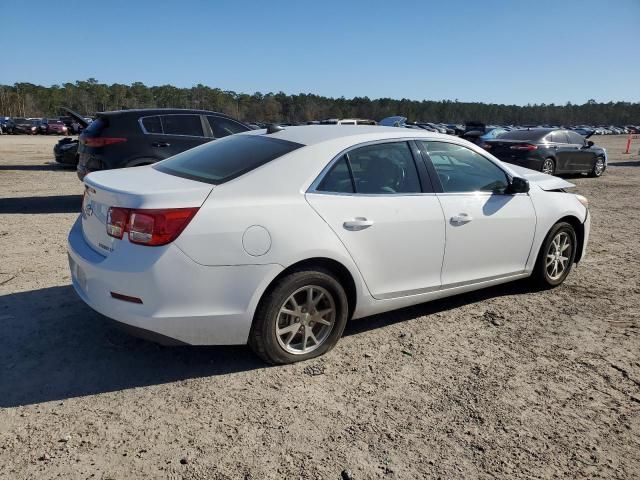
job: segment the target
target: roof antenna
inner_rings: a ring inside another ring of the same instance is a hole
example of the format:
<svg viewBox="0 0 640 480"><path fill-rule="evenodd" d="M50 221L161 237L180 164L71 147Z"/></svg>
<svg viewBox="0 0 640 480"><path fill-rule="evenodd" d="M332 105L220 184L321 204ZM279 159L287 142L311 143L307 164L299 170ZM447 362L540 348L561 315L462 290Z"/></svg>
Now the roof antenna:
<svg viewBox="0 0 640 480"><path fill-rule="evenodd" d="M284 130L284 128L279 125L275 124L269 124L267 127L267 134L273 134Z"/></svg>

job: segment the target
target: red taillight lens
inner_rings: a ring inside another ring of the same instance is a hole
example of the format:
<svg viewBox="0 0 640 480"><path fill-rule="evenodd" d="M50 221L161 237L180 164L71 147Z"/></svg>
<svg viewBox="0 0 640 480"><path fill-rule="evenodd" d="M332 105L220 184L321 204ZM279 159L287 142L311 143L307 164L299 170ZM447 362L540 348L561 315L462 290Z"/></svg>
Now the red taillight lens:
<svg viewBox="0 0 640 480"><path fill-rule="evenodd" d="M129 209L115 207L111 207L108 212L106 226L107 234L118 239L122 239L127 227L129 213Z"/></svg>
<svg viewBox="0 0 640 480"><path fill-rule="evenodd" d="M537 150L538 147L536 145L528 144L521 144L517 145L514 145L510 147L511 150L515 150L530 151Z"/></svg>
<svg viewBox="0 0 640 480"><path fill-rule="evenodd" d="M97 148L102 147L109 145L126 142L128 138L116 137L85 137L81 140L86 146L91 147Z"/></svg>
<svg viewBox="0 0 640 480"><path fill-rule="evenodd" d="M107 233L111 236L121 239L125 231L129 233L129 241L133 243L151 246L160 246L174 241L186 227L198 210L198 208L158 209L151 210L143 209L127 209L116 207L111 207L108 214L107 225Z"/></svg>

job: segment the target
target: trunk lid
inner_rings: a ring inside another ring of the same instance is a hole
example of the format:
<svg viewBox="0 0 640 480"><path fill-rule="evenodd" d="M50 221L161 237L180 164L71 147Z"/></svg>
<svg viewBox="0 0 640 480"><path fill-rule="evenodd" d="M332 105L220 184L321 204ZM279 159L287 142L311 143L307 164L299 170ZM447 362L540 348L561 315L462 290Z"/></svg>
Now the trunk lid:
<svg viewBox="0 0 640 480"><path fill-rule="evenodd" d="M500 159L526 158L530 153L531 151L511 149L512 146L521 145L535 145L536 141L518 140L505 139L501 140L485 140L485 147L489 153Z"/></svg>
<svg viewBox="0 0 640 480"><path fill-rule="evenodd" d="M84 238L93 249L105 257L117 250L119 242L128 241L126 235L120 240L108 235L106 229L107 215L110 207L119 207L135 209L155 209L200 207L213 189L213 185L166 174L158 171L150 166L144 166L117 170L95 172L84 177L85 191L82 208L82 226Z"/></svg>

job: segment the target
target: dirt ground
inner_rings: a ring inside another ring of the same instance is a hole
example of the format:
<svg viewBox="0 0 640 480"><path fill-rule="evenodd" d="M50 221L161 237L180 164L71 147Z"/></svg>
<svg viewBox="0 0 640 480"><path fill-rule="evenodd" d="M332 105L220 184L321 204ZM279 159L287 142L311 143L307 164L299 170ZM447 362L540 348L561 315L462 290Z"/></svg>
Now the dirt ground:
<svg viewBox="0 0 640 480"><path fill-rule="evenodd" d="M105 479L159 478L182 479L340 479L347 468L354 479L484 478L640 478L640 216L637 209L640 180L639 139L634 145L635 155L622 155L626 137L599 137L594 140L610 150L609 168L601 179L573 178L578 190L591 200L592 234L586 259L562 286L552 291L534 291L524 281L352 322L336 348L323 358L290 366L266 367L244 347L163 347L127 336L82 303L70 286L65 239L80 207L82 187L74 171L52 164L53 137L0 136L0 479L88 478Z"/></svg>

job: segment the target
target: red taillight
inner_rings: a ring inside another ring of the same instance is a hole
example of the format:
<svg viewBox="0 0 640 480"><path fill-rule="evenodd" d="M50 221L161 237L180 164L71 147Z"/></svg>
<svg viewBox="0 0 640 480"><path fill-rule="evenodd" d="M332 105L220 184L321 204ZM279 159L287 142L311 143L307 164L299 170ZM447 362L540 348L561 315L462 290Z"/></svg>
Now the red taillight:
<svg viewBox="0 0 640 480"><path fill-rule="evenodd" d="M83 137L82 142L87 146L96 148L114 144L126 142L128 138L116 137Z"/></svg>
<svg viewBox="0 0 640 480"><path fill-rule="evenodd" d="M111 207L108 212L107 219L106 228L108 235L120 239L122 239L127 227L129 213L129 209L115 207Z"/></svg>
<svg viewBox="0 0 640 480"><path fill-rule="evenodd" d="M510 147L511 150L515 150L530 151L537 150L538 147L536 145L528 144L517 144L519 145L514 145Z"/></svg>
<svg viewBox="0 0 640 480"><path fill-rule="evenodd" d="M108 212L107 225L107 233L111 236L121 239L125 231L128 232L130 242L150 246L160 246L174 241L186 227L198 210L198 208L156 209L128 209L116 207L111 207Z"/></svg>

